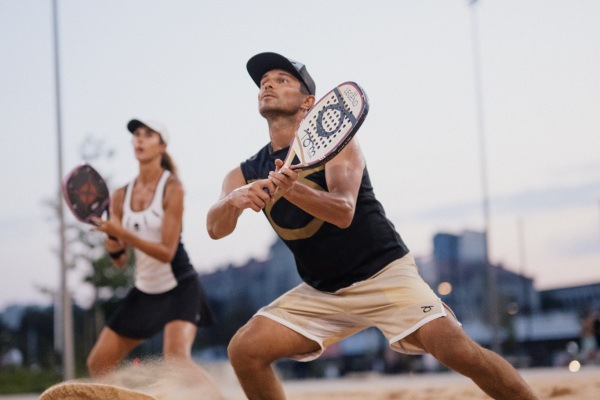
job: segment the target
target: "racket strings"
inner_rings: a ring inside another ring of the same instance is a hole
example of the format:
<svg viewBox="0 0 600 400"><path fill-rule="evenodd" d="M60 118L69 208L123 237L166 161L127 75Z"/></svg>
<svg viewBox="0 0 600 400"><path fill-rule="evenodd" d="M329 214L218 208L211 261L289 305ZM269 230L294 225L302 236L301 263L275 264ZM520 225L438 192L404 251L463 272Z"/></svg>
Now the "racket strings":
<svg viewBox="0 0 600 400"><path fill-rule="evenodd" d="M319 113L315 114L309 122L311 129L308 133L311 139L316 145L316 149L326 149L332 145L336 146L338 142L337 137L340 132L345 132L348 127L348 121L342 109L347 113L353 114L348 105L345 99L341 105L334 93L326 102L323 110ZM320 122L322 129L328 135L321 135L317 126Z"/></svg>
<svg viewBox="0 0 600 400"><path fill-rule="evenodd" d="M322 111L313 118L317 124L321 124L322 131L326 132L326 135L319 134L319 129L315 127L319 144L325 148L332 144L337 144L337 135L345 130L347 126L347 120L345 116L347 112L352 113L344 99L342 104L334 93L328 99L325 106Z"/></svg>
<svg viewBox="0 0 600 400"><path fill-rule="evenodd" d="M357 120L356 113L360 114L361 110L362 104L347 98L350 95L358 98L359 93L355 93L354 88L346 88L344 91L340 90L335 90L325 98L321 100L302 123L301 135L298 136L301 150L304 156L302 163L307 164L313 164L318 161L330 156L332 152L336 152L336 148L346 141L348 135L352 130Z"/></svg>
<svg viewBox="0 0 600 400"><path fill-rule="evenodd" d="M70 177L66 185L68 197L71 204L71 208L80 219L85 219L96 212L101 205L108 199L109 193L101 177L96 175L94 170L87 168L83 168Z"/></svg>
<svg viewBox="0 0 600 400"><path fill-rule="evenodd" d="M302 121L296 133L293 150L299 156L300 164L292 165L293 169L301 170L325 163L341 151L353 137L356 131L361 124L368 109L368 102L361 89L355 83L350 82L338 86L317 103L308 113Z"/></svg>

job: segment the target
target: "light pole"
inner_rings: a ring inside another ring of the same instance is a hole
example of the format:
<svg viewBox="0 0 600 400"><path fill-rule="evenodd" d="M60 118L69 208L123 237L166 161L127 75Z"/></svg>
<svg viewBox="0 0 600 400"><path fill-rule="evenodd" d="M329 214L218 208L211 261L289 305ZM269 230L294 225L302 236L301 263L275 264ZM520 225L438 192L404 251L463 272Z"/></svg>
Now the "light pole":
<svg viewBox="0 0 600 400"><path fill-rule="evenodd" d="M67 283L66 247L64 213L64 209L61 186L63 173L62 166L62 134L60 83L59 52L58 19L57 0L52 0L53 18L53 31L55 78L56 123L57 131L58 179L58 204L60 248L59 250L61 271L60 276L60 314L62 318L62 341L60 341L60 348L62 355L63 380L70 380L74 379L74 356L73 333L72 307L70 294Z"/></svg>
<svg viewBox="0 0 600 400"><path fill-rule="evenodd" d="M481 177L482 189L482 203L485 241L484 246L484 257L487 271L486 271L488 283L488 293L490 325L491 330L490 347L494 351L500 354L501 350L499 333L500 323L498 306L497 283L497 272L495 267L491 264L489 247L490 241L490 217L489 194L487 172L484 109L479 46L476 8L477 0L469 0L469 4L471 11L472 41L476 99L477 117L477 128L479 140Z"/></svg>

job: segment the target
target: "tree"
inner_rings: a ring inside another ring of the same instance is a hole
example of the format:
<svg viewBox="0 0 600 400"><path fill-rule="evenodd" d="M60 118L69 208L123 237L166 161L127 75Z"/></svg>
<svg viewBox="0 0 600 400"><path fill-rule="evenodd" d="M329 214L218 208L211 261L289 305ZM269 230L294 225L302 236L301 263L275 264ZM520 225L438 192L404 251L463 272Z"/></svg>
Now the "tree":
<svg viewBox="0 0 600 400"><path fill-rule="evenodd" d="M96 232L90 232L88 225L83 224L68 214L69 219L66 225L66 260L69 271L77 270L81 273L83 282L92 286L93 296L89 310L83 313L83 323L76 323L75 340L83 338L83 343L76 343L76 348L80 350L79 356L76 355L77 362L80 366L85 363L85 357L91 348L104 324L104 317L117 301L125 295L126 289L132 285L134 273L134 257L131 251L128 265L121 269L114 268L104 247L104 234ZM112 149L107 147L102 139L87 135L80 146L80 154L83 161L93 165L101 171L108 168L116 152ZM58 205L55 200L45 200L46 205L52 210L52 216L55 221L58 214ZM42 286L40 290L54 296L56 291ZM110 188L110 175L103 174L108 183ZM107 168L98 168L98 166L107 166ZM81 311L76 305L74 309Z"/></svg>
<svg viewBox="0 0 600 400"><path fill-rule="evenodd" d="M104 241L105 235L97 232L91 232L80 224L73 226L75 233L69 241L69 249L77 249L71 253L73 262L84 271L83 282L91 285L94 293L92 303L87 318L89 323L83 325L84 330L83 335L85 339L83 349L85 355L89 352L104 325L105 316L113 310L117 302L126 295L128 288L133 285L134 275L134 255L132 249L130 249L128 264L120 270L114 266L104 247ZM115 154L113 150L106 147L103 141L88 136L83 142L80 149L84 161L91 164L102 164L102 161L109 161ZM110 188L110 176L105 176Z"/></svg>

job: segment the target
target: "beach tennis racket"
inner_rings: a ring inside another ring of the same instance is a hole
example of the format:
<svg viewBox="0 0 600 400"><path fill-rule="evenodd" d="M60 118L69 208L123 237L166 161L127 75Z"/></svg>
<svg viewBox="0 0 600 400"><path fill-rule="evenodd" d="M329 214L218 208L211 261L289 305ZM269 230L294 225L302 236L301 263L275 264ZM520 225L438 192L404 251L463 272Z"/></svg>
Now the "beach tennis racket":
<svg viewBox="0 0 600 400"><path fill-rule="evenodd" d="M72 170L64 179L62 183L62 188L64 197L69 208L75 217L80 221L88 224L97 225L91 218L96 217L101 218L106 211L108 217L110 202L110 194L106 182L100 174L89 164L83 163ZM116 240L114 237L109 238Z"/></svg>
<svg viewBox="0 0 600 400"><path fill-rule="evenodd" d="M334 157L349 143L364 121L369 109L368 97L362 88L355 82L346 82L337 86L317 102L307 113L301 121L284 162L284 167L288 167L293 170L304 170L326 163ZM291 165L296 157L299 159L299 163Z"/></svg>

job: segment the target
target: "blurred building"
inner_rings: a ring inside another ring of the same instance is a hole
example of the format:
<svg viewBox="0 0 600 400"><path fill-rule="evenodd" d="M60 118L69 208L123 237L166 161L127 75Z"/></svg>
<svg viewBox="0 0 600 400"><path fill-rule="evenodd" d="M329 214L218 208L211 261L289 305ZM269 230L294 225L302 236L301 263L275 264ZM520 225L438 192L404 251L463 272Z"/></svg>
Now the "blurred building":
<svg viewBox="0 0 600 400"><path fill-rule="evenodd" d="M485 249L486 242L484 233L469 231L465 231L461 234L439 233L433 237L433 266L435 272L423 277L453 310L463 323L476 322L486 322L487 312L485 306L488 300L489 287ZM540 308L540 297L533 285L533 279L504 269L502 265L491 265L496 269L498 300L498 304L501 309L514 314L518 312L525 313L537 312Z"/></svg>
<svg viewBox="0 0 600 400"><path fill-rule="evenodd" d="M242 266L237 267L230 264L211 273L202 275L201 279L208 296L217 307L240 307L240 303L235 300L242 300L245 306L255 311L274 300L282 294L302 282L296 270L293 255L281 240L277 239L271 247L267 259L262 261L252 259Z"/></svg>
<svg viewBox="0 0 600 400"><path fill-rule="evenodd" d="M577 354L565 354L567 345L580 342L580 330L582 318L591 311L600 310L600 283L541 291L535 290L533 278L507 270L501 265L491 265L496 269L497 309L500 313L501 329L500 335L502 340L504 353L513 356L514 363L524 366L537 365L554 365L564 360L576 358ZM485 251L485 233L466 231L459 234L439 233L434 236L434 246L433 257L428 266L428 274L422 275L442 299L452 308L463 325L463 328L472 339L485 346L489 345L491 338L491 327L487 320L489 280L486 270Z"/></svg>
<svg viewBox="0 0 600 400"><path fill-rule="evenodd" d="M600 310L600 283L593 284L558 288L540 291L540 295L543 303L543 307L545 311L567 310L572 311L576 311L580 313L585 313L597 310Z"/></svg>

